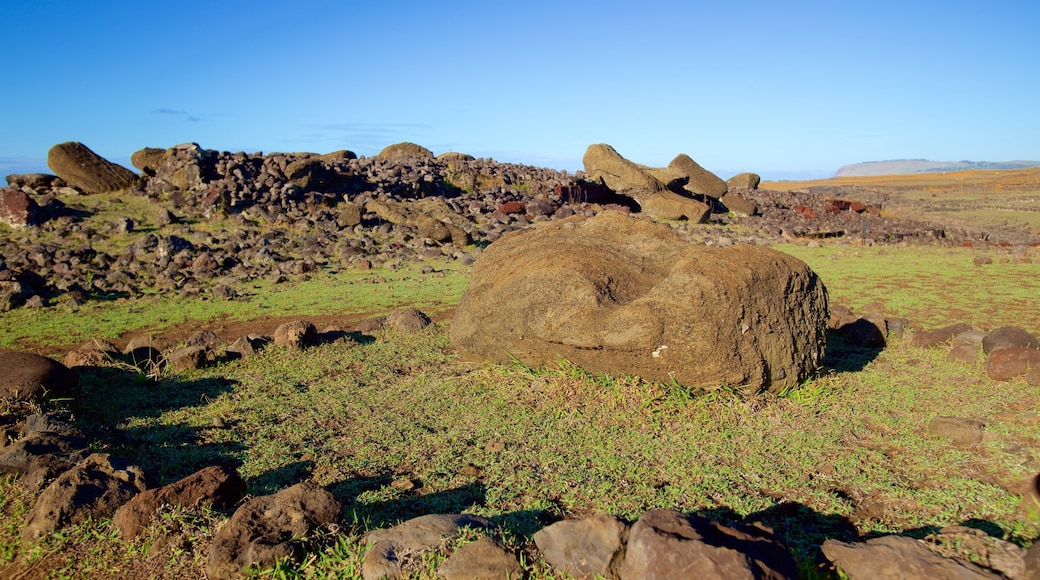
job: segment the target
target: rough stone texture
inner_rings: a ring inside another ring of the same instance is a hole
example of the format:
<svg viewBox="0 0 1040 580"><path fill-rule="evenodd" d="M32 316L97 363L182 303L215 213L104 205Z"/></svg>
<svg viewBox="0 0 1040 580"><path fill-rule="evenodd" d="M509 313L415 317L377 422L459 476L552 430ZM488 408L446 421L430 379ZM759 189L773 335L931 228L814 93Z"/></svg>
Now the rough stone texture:
<svg viewBox="0 0 1040 580"><path fill-rule="evenodd" d="M16 189L23 187L28 187L35 190L52 188L64 185L64 183L55 175L39 173L32 173L28 174L10 174L6 176L6 180L9 186Z"/></svg>
<svg viewBox="0 0 1040 580"><path fill-rule="evenodd" d="M257 355L264 346L274 339L264 336L244 336L237 339L231 344L226 347L225 352L233 356L237 355L238 357L247 359Z"/></svg>
<svg viewBox="0 0 1040 580"><path fill-rule="evenodd" d="M735 175L725 182L727 183L728 190L739 189L745 189L754 190L758 188L761 181L759 174L745 172Z"/></svg>
<svg viewBox="0 0 1040 580"><path fill-rule="evenodd" d="M0 222L17 229L28 227L39 223L39 205L26 193L19 190L4 188L0 188Z"/></svg>
<svg viewBox="0 0 1040 580"><path fill-rule="evenodd" d="M52 359L32 353L13 351L0 351L0 397L31 401L43 396L67 396L73 393L78 384L78 376L62 364Z"/></svg>
<svg viewBox="0 0 1040 580"><path fill-rule="evenodd" d="M84 459L89 454L87 441L79 433L61 433L49 431L33 431L0 450L0 473L11 473L24 474L19 484L24 488L37 493L51 480L71 468Z"/></svg>
<svg viewBox="0 0 1040 580"><path fill-rule="evenodd" d="M399 309L390 313L385 319L384 326L391 328L404 333L417 332L429 326L432 322L429 316L422 312L416 309Z"/></svg>
<svg viewBox="0 0 1040 580"><path fill-rule="evenodd" d="M1025 375L1024 379L1027 384L1031 386L1040 386L1040 366L1033 368Z"/></svg>
<svg viewBox="0 0 1040 580"><path fill-rule="evenodd" d="M667 167L681 171L689 180L685 186L686 190L696 194L704 195L718 199L727 193L728 189L726 182L701 166L686 154L678 154Z"/></svg>
<svg viewBox="0 0 1040 580"><path fill-rule="evenodd" d="M219 466L212 466L203 469L181 480L162 487L143 491L117 510L113 518L113 523L120 531L122 538L129 540L137 536L152 520L164 505L177 506L193 506L206 505L218 509L225 509L240 500L245 494L246 484L236 471L230 468Z"/></svg>
<svg viewBox="0 0 1040 580"><path fill-rule="evenodd" d="M605 144L593 144L588 147L583 157L583 163L587 177L590 181L599 182L614 192L630 197L641 203L642 199L653 193L662 191L666 189L663 183L649 174L640 166L624 158L612 146Z"/></svg>
<svg viewBox="0 0 1040 580"><path fill-rule="evenodd" d="M276 346L281 346L296 349L302 349L308 346L313 346L317 340L317 329L310 321L299 320L283 323L275 331L273 337L273 341Z"/></svg>
<svg viewBox="0 0 1040 580"><path fill-rule="evenodd" d="M796 564L787 549L774 538L771 531L754 525L737 528L728 527L698 516L687 516L671 510L656 509L645 512L632 527L629 536L626 555L617 575L622 580L641 580L683 578L772 579L794 579L799 577Z"/></svg>
<svg viewBox="0 0 1040 580"><path fill-rule="evenodd" d="M667 220L686 220L696 223L704 222L710 214L711 209L706 203L691 199L670 191L662 191L645 196L639 201L642 212L656 219Z"/></svg>
<svg viewBox="0 0 1040 580"><path fill-rule="evenodd" d="M982 439L984 426L981 422L966 418L943 416L939 416L932 419L928 426L928 432L932 435L949 439L955 443L967 445L980 443Z"/></svg>
<svg viewBox="0 0 1040 580"><path fill-rule="evenodd" d="M852 580L865 579L890 580L975 579L994 579L994 575L979 567L941 556L931 551L920 541L912 538L896 536L887 536L869 540L864 543L846 543L834 540L825 541L821 549L826 558L844 572Z"/></svg>
<svg viewBox="0 0 1040 580"><path fill-rule="evenodd" d="M89 518L97 519L111 516L117 509L146 488L143 471L121 459L105 454L95 453L60 475L42 492L28 516L22 534L23 542L29 544L57 530L83 521Z"/></svg>
<svg viewBox="0 0 1040 580"><path fill-rule="evenodd" d="M437 574L447 580L498 580L506 578L523 578L523 569L514 555L508 552L493 541L490 537L483 536L477 540L462 546L437 566Z"/></svg>
<svg viewBox="0 0 1040 580"><path fill-rule="evenodd" d="M977 345L965 344L960 344L953 347L947 356L947 360L964 364L974 363L979 357L979 349Z"/></svg>
<svg viewBox="0 0 1040 580"><path fill-rule="evenodd" d="M708 388L729 385L752 391L763 389L778 390L798 383L816 369L822 357L827 316L827 296L822 282L804 263L783 254L761 247L710 248L682 242L668 227L615 212L605 212L589 220L572 218L504 237L489 247L475 263L468 289L459 303L451 328L452 344L467 357L506 362L515 357L534 367L558 361L561 357L591 372L630 374L652 380Z"/></svg>
<svg viewBox="0 0 1040 580"><path fill-rule="evenodd" d="M26 304L27 302L34 294L31 288L27 285L17 280L10 280L6 281L0 281L0 312L7 311Z"/></svg>
<svg viewBox="0 0 1040 580"><path fill-rule="evenodd" d="M53 146L49 151L47 162L50 169L65 182L85 193L99 193L129 188L138 177L126 168L111 162L98 155L80 142L67 142Z"/></svg>
<svg viewBox="0 0 1040 580"><path fill-rule="evenodd" d="M145 175L154 176L166 157L166 150L164 149L146 147L131 154L131 164L136 168L142 171Z"/></svg>
<svg viewBox="0 0 1040 580"><path fill-rule="evenodd" d="M1009 579L1015 580L1024 578L1026 550L1007 541L989 535L983 530L962 526L949 526L942 529L936 534L931 534L923 539L931 550L944 557L957 557Z"/></svg>
<svg viewBox="0 0 1040 580"><path fill-rule="evenodd" d="M958 323L936 330L921 330L913 333L912 338L914 346L921 348L929 348L937 346L951 340L959 334L974 330L969 324L963 323Z"/></svg>
<svg viewBox="0 0 1040 580"><path fill-rule="evenodd" d="M732 213L738 216L747 217L758 215L758 208L756 204L741 196L731 192L727 192L719 201Z"/></svg>
<svg viewBox="0 0 1040 580"><path fill-rule="evenodd" d="M215 360L215 355L209 347L205 346L188 346L169 353L166 357L167 364L174 373L179 373L202 368Z"/></svg>
<svg viewBox="0 0 1040 580"><path fill-rule="evenodd" d="M1024 569L1023 578L1026 580L1040 580L1040 542L1035 542L1028 550L1024 558Z"/></svg>
<svg viewBox="0 0 1040 580"><path fill-rule="evenodd" d="M1013 347L997 350L988 356L985 365L986 375L995 380L1009 380L1026 375L1033 369L1040 368L1040 350L1029 348Z"/></svg>
<svg viewBox="0 0 1040 580"><path fill-rule="evenodd" d="M428 159L432 159L434 156L430 150L414 143L408 142L393 144L386 147L377 154L376 157L388 160L398 160L404 158L414 157Z"/></svg>
<svg viewBox="0 0 1040 580"><path fill-rule="evenodd" d="M305 481L272 495L253 498L244 503L215 534L206 565L206 571L210 578L230 578L239 576L249 566L269 567L281 558L298 556L303 546L302 539L323 526L335 523L339 519L341 506L329 491Z"/></svg>
<svg viewBox="0 0 1040 580"><path fill-rule="evenodd" d="M558 571L582 579L590 579L599 576L608 578L613 576L619 563L628 534L629 526L613 515L600 513L590 517L578 520L567 520L555 523L540 530L534 534L533 538L544 559Z"/></svg>
<svg viewBox="0 0 1040 580"><path fill-rule="evenodd" d="M992 330L983 337L982 342L983 352L988 355L995 351L1007 348L1023 348L1040 349L1040 340L1034 335L1021 328L1013 326L1007 326Z"/></svg>
<svg viewBox="0 0 1040 580"><path fill-rule="evenodd" d="M399 577L401 570L401 556L438 546L444 541L458 537L461 530L467 528L487 530L493 527L490 521L482 517L462 514L431 514L412 519L391 528L372 531L365 535L363 541L371 547L366 551L362 569L362 576L367 580L374 580L385 577L392 578Z"/></svg>

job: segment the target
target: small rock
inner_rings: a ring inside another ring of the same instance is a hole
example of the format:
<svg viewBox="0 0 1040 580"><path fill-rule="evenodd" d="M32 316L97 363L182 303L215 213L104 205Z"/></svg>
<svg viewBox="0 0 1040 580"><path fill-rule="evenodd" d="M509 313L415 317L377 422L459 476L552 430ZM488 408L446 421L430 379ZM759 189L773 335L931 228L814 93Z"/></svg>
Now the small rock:
<svg viewBox="0 0 1040 580"><path fill-rule="evenodd" d="M602 513L580 520L567 520L555 523L536 532L533 538L542 555L557 571L579 578L611 577L618 558L621 554L628 531L628 525L614 516Z"/></svg>
<svg viewBox="0 0 1040 580"><path fill-rule="evenodd" d="M967 364L973 363L978 359L979 353L978 346L969 344L961 344L953 347L948 355L947 360L960 363Z"/></svg>
<svg viewBox="0 0 1040 580"><path fill-rule="evenodd" d="M497 580L505 578L523 577L523 569L514 555L506 551L487 536L483 536L476 541L463 545L437 567L437 574L447 580Z"/></svg>
<svg viewBox="0 0 1040 580"><path fill-rule="evenodd" d="M392 312L385 319L385 326L389 327L404 333L416 332L425 328L432 323L431 319L424 313L416 309L400 309Z"/></svg>
<svg viewBox="0 0 1040 580"><path fill-rule="evenodd" d="M463 528L486 530L492 529L494 525L488 520L479 516L452 514L431 514L412 519L388 529L375 530L365 535L363 541L370 546L365 555L362 567L362 576L367 580L399 577L401 570L401 555L414 553L439 546L445 540L457 538Z"/></svg>
<svg viewBox="0 0 1040 580"><path fill-rule="evenodd" d="M957 444L967 445L976 444L982 441L983 423L973 420L964 418L944 416L937 416L928 424L928 432L932 435L947 438Z"/></svg>
<svg viewBox="0 0 1040 580"><path fill-rule="evenodd" d="M950 340L961 333L974 330L971 326L965 323L958 323L940 329L928 331L923 330L915 332L912 338L914 346L921 348L929 348L937 346Z"/></svg>
<svg viewBox="0 0 1040 580"><path fill-rule="evenodd" d="M282 324L274 332L273 341L275 345L299 350L309 346L316 344L317 336L317 329L310 321L299 320Z"/></svg>

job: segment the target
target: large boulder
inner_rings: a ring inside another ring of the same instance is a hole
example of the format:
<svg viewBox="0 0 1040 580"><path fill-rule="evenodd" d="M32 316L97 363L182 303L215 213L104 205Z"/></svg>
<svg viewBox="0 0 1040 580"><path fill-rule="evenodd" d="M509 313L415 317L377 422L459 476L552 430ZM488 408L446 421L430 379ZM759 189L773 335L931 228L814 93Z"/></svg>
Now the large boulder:
<svg viewBox="0 0 1040 580"><path fill-rule="evenodd" d="M32 353L15 351L0 351L0 397L30 401L34 401L43 396L66 396L71 394L78 384L78 377L64 365L50 358Z"/></svg>
<svg viewBox="0 0 1040 580"><path fill-rule="evenodd" d="M680 154L669 163L669 167L680 171L689 179L684 188L692 193L708 196L716 199L725 195L728 189L726 182L701 166L686 154Z"/></svg>
<svg viewBox="0 0 1040 580"><path fill-rule="evenodd" d="M731 385L749 391L780 390L797 384L817 368L824 352L828 294L821 280L806 264L785 254L757 246L707 247L686 243L667 226L608 210L591 219L569 218L535 229L508 234L487 248L475 264L469 286L458 306L450 331L453 344L466 358L508 362L514 357L535 367L565 359L591 372L630 374L650 380L707 388Z"/></svg>
<svg viewBox="0 0 1040 580"><path fill-rule="evenodd" d="M0 222L17 229L24 228L28 226L35 225L39 222L39 207L35 200L26 193L17 189L0 188Z"/></svg>
<svg viewBox="0 0 1040 580"><path fill-rule="evenodd" d="M145 174L153 177L164 161L167 153L165 149L146 147L131 154L131 164Z"/></svg>
<svg viewBox="0 0 1040 580"><path fill-rule="evenodd" d="M745 172L736 175L727 180L726 182L728 190L739 189L743 189L754 190L758 188L761 182L761 178L758 174Z"/></svg>
<svg viewBox="0 0 1040 580"><path fill-rule="evenodd" d="M413 157L428 159L434 159L433 152L426 148L411 142L403 142L387 146L375 156L379 158L389 160L398 160Z"/></svg>
<svg viewBox="0 0 1040 580"><path fill-rule="evenodd" d="M59 177L67 183L85 193L100 193L128 188L133 184L137 177L133 172L126 168L106 160L79 142L67 142L53 146L49 151L47 162L50 169Z"/></svg>

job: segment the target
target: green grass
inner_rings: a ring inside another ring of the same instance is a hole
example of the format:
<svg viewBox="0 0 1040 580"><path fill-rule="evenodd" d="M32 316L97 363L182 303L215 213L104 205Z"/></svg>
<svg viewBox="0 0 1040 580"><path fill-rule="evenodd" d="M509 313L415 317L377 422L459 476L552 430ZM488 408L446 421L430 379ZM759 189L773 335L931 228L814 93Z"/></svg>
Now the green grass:
<svg viewBox="0 0 1040 580"><path fill-rule="evenodd" d="M654 384L632 377L591 375L563 361L552 368L464 363L451 351L445 326L414 334L379 331L370 342L346 340L296 352L272 348L253 358L154 381L123 368L96 369L83 375L81 395L70 408L97 447L139 463L158 484L170 483L212 463L236 465L254 495L268 494L305 479L327 487L345 504L340 532L316 538L318 548L300 563L283 563L265 576L315 578L358 577L364 552L363 533L429 512L468 512L488 517L502 526L499 539L524 558L533 578L555 577L534 552L531 535L548 521L604 511L631 519L656 506L698 513L727 522L762 521L776 530L809 576L818 546L829 537L848 541L892 532L920 537L951 524L967 524L1025 546L1040 532L1016 512L1021 487L1040 467L1030 450L1040 445L1037 413L1040 387L988 380L980 364L948 363L944 349L916 350L907 339L895 340L881 353L864 353L833 344L827 362L861 360L858 371L829 371L782 395L739 396L726 390L698 396L677 385ZM1008 263L974 266L975 249L825 246L817 249L790 245L779 248L808 262L822 277L835 300L859 309L880 300L891 315L907 316L927 328L961 320L986 328L1018 323L1035 332L1037 264ZM187 508L169 510L135 543L118 542L106 520L77 526L31 550L19 547L20 524L31 502L10 478L0 483L0 558L17 566L41 562L58 575L116 574L173 577L199 576L212 534L228 515ZM463 270L425 278L412 271L349 273L262 292L242 303L205 303L195 308L300 308L296 312L385 309L401 302L452 305L466 280ZM927 434L927 423L939 414L973 418L986 423L983 443L965 448ZM447 547L421 556L408 568L414 577L431 578ZM128 302L126 316L147 327L146 312L162 312L162 302ZM416 485L408 491L391 485L402 478ZM368 276L385 276L386 284L365 284ZM96 328L121 329L112 317ZM167 301L166 323L179 303Z"/></svg>

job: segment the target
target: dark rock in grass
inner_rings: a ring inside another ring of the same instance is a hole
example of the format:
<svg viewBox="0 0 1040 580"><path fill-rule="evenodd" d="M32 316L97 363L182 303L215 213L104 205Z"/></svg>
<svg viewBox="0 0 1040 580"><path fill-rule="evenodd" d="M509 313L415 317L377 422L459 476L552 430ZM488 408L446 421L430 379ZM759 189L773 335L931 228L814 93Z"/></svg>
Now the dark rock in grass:
<svg viewBox="0 0 1040 580"><path fill-rule="evenodd" d="M294 558L300 555L304 547L304 539L320 529L337 522L342 507L330 492L310 482L303 482L272 495L253 498L245 502L215 534L206 564L206 573L212 578L236 578L252 565L261 568L270 567L283 558Z"/></svg>
<svg viewBox="0 0 1040 580"><path fill-rule="evenodd" d="M614 577L630 527L616 516L601 513L581 520L566 520L555 523L540 530L534 534L533 538L543 557L557 571L577 578Z"/></svg>
<svg viewBox="0 0 1040 580"><path fill-rule="evenodd" d="M357 323L354 327L354 332L362 333L363 334L375 332L382 329L388 317L383 317L376 317L365 319Z"/></svg>
<svg viewBox="0 0 1040 580"><path fill-rule="evenodd" d="M186 342L186 346L203 346L215 349L221 345L221 339L213 332L209 330L202 330L196 332L189 337Z"/></svg>
<svg viewBox="0 0 1040 580"><path fill-rule="evenodd" d="M0 473L9 473L26 474L31 470L33 462L50 462L52 457L55 461L60 459L64 464L68 464L65 469L71 467L86 457L88 445L86 439L81 436L42 431L34 431L6 446L0 453Z"/></svg>
<svg viewBox="0 0 1040 580"><path fill-rule="evenodd" d="M523 569L515 556L501 547L491 537L483 536L475 541L462 546L436 567L437 575L447 580L495 579L503 578L519 578L523 576Z"/></svg>
<svg viewBox="0 0 1040 580"><path fill-rule="evenodd" d="M904 318L886 318L885 321L888 332L888 338L893 339L901 339L910 327L909 319Z"/></svg>
<svg viewBox="0 0 1040 580"><path fill-rule="evenodd" d="M947 357L948 361L968 364L975 362L979 357L979 348L977 345L967 344L958 344L951 349Z"/></svg>
<svg viewBox="0 0 1040 580"><path fill-rule="evenodd" d="M367 580L373 580L385 577L394 578L399 577L401 570L401 556L436 547L446 540L457 538L463 528L486 530L492 529L493 525L490 521L482 517L462 514L431 514L412 519L388 529L375 530L365 535L363 541L370 546L365 555L361 575Z"/></svg>
<svg viewBox="0 0 1040 580"><path fill-rule="evenodd" d="M310 321L299 320L285 323L276 328L273 337L274 345L296 349L302 349L316 344L317 340L317 329Z"/></svg>
<svg viewBox="0 0 1040 580"><path fill-rule="evenodd" d="M211 294L215 299L224 300L234 300L238 296L237 292L225 284L218 284L211 289Z"/></svg>
<svg viewBox="0 0 1040 580"><path fill-rule="evenodd" d="M1007 348L1023 348L1040 349L1040 340L1034 335L1021 328L1013 326L1007 326L993 330L986 334L982 341L983 352L988 355L996 351Z"/></svg>
<svg viewBox="0 0 1040 580"><path fill-rule="evenodd" d="M967 445L980 443L982 439L984 426L981 422L965 418L943 416L939 416L932 419L928 426L928 432L932 435L949 439L957 444Z"/></svg>
<svg viewBox="0 0 1040 580"><path fill-rule="evenodd" d="M429 316L416 309L400 309L392 312L387 316L384 325L388 327L404 333L416 332L429 326L432 322Z"/></svg>
<svg viewBox="0 0 1040 580"><path fill-rule="evenodd" d="M922 348L929 348L934 347L949 341L962 332L972 331L973 329L969 324L963 323L957 323L940 329L932 330L923 330L914 332L912 339L915 347Z"/></svg>
<svg viewBox="0 0 1040 580"><path fill-rule="evenodd" d="M1013 347L995 351L986 359L985 368L988 376L995 380L1009 380L1026 375L1033 369L1040 368L1040 350L1029 348Z"/></svg>
<svg viewBox="0 0 1040 580"><path fill-rule="evenodd" d="M983 340L987 333L979 331L968 331L957 334L952 341L955 346L962 345L971 345L976 347L976 351L982 345Z"/></svg>
<svg viewBox="0 0 1040 580"><path fill-rule="evenodd" d="M66 354L64 361L65 365L71 369L78 367L84 367L103 366L120 359L121 354L118 349L114 345L107 341L99 340L92 340L86 342L73 351Z"/></svg>
<svg viewBox="0 0 1040 580"><path fill-rule="evenodd" d="M52 359L34 353L11 351L0 351L0 397L32 402L42 397L61 397L71 395L78 384L78 377L64 365Z"/></svg>
<svg viewBox="0 0 1040 580"><path fill-rule="evenodd" d="M950 558L945 558L932 551L922 542L913 538L897 536L886 536L869 540L863 543L847 543L834 540L826 540L821 548L825 557L847 575L850 580L864 579L891 580L930 580L938 578L961 579L993 579L994 575L975 565Z"/></svg>
<svg viewBox="0 0 1040 580"><path fill-rule="evenodd" d="M180 373L192 370L200 369L212 363L215 359L214 351L206 346L188 346L169 353L165 358L168 366L174 373Z"/></svg>
<svg viewBox="0 0 1040 580"><path fill-rule="evenodd" d="M176 347L176 343L163 337L139 336L130 340L123 351L131 364L144 368L159 363L163 353L171 351Z"/></svg>
<svg viewBox="0 0 1040 580"><path fill-rule="evenodd" d="M99 519L111 516L117 509L146 488L142 469L107 454L96 453L89 456L74 467L63 473L42 492L28 516L22 532L23 543L29 544L64 527L82 522L89 518Z"/></svg>
<svg viewBox="0 0 1040 580"><path fill-rule="evenodd" d="M219 466L212 466L203 469L181 480L159 488L147 490L139 494L117 510L113 518L113 523L120 531L124 539L131 540L150 524L162 506L208 506L218 509L224 509L233 505L243 497L246 491L246 484L236 471L230 468Z"/></svg>
<svg viewBox="0 0 1040 580"><path fill-rule="evenodd" d="M264 347L273 340L271 337L254 335L240 337L231 344L227 346L225 350L228 355L234 357L247 359L257 355Z"/></svg>
<svg viewBox="0 0 1040 580"><path fill-rule="evenodd" d="M680 578L765 578L778 579L799 577L797 567L789 551L774 536L771 530L757 526L729 527L696 515L686 515L670 510L656 509L645 512L632 527L629 536L626 555L620 567L618 577L622 580Z"/></svg>
<svg viewBox="0 0 1040 580"><path fill-rule="evenodd" d="M23 433L26 435L37 432L49 432L78 437L84 436L81 430L74 425L71 421L55 412L48 412L44 413L35 413L26 417L23 426Z"/></svg>
<svg viewBox="0 0 1040 580"><path fill-rule="evenodd" d="M886 344L884 324L883 318L879 324L865 318L859 318L853 323L844 325L838 329L838 333L844 337L846 344L856 347L865 348L884 348Z"/></svg>
<svg viewBox="0 0 1040 580"><path fill-rule="evenodd" d="M0 312L4 312L12 310L26 304L29 298L35 295L29 286L18 280L8 280L6 281L0 281Z"/></svg>

